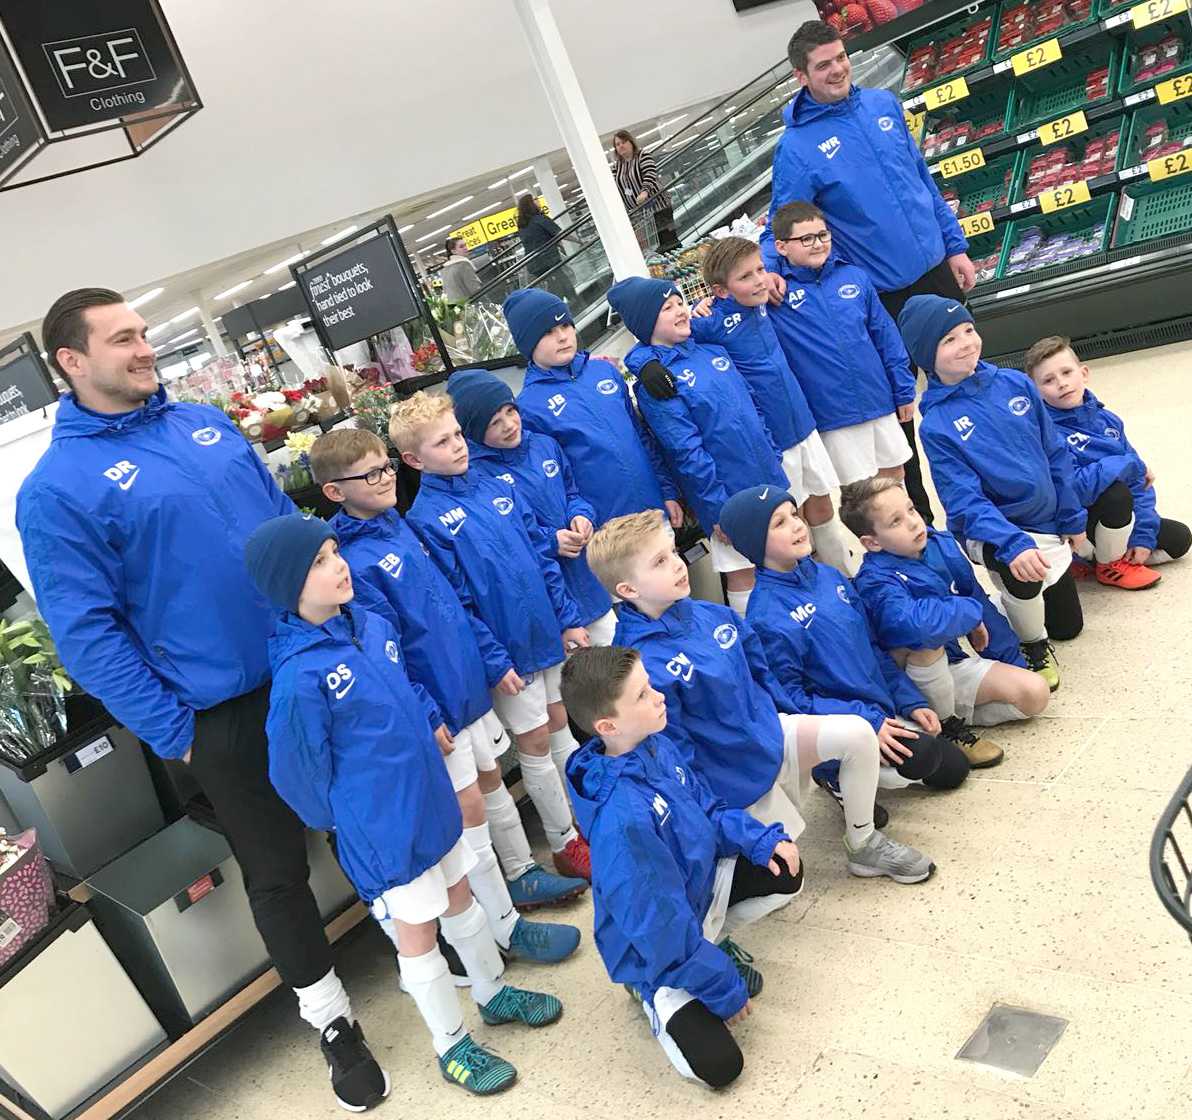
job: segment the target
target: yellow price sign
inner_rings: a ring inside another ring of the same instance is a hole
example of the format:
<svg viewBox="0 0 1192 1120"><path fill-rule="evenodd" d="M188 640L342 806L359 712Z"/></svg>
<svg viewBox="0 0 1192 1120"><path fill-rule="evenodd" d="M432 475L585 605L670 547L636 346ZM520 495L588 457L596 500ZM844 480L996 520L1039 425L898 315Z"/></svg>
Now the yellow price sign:
<svg viewBox="0 0 1192 1120"><path fill-rule="evenodd" d="M1192 172L1192 149L1185 150L1147 161L1148 174L1151 180L1156 181L1185 173Z"/></svg>
<svg viewBox="0 0 1192 1120"><path fill-rule="evenodd" d="M1038 196L1040 208L1043 214L1089 202L1091 197L1087 179L1079 182L1047 190L1043 192Z"/></svg>
<svg viewBox="0 0 1192 1120"><path fill-rule="evenodd" d="M1134 28L1139 29L1146 27L1188 10L1187 0L1148 0L1135 6L1130 10Z"/></svg>
<svg viewBox="0 0 1192 1120"><path fill-rule="evenodd" d="M926 90L923 96L926 106L930 109L936 109L963 99L969 97L969 89L965 78L958 77Z"/></svg>
<svg viewBox="0 0 1192 1120"><path fill-rule="evenodd" d="M946 178L951 178L986 166L986 160L983 152L979 148L942 159L940 165L941 174Z"/></svg>
<svg viewBox="0 0 1192 1120"><path fill-rule="evenodd" d="M1089 126L1085 113L1081 110L1042 125L1038 130L1040 142L1044 145L1050 145L1084 132L1088 130Z"/></svg>
<svg viewBox="0 0 1192 1120"><path fill-rule="evenodd" d="M972 237L994 231L994 222L989 212L982 212L959 219L960 228L966 237Z"/></svg>
<svg viewBox="0 0 1192 1120"><path fill-rule="evenodd" d="M1159 104L1167 104L1187 97L1192 96L1192 73L1179 76L1158 84L1154 87Z"/></svg>
<svg viewBox="0 0 1192 1120"><path fill-rule="evenodd" d="M1019 76L1036 71L1057 61L1062 58L1062 51L1058 38L1053 38L1018 53L1012 56L1011 62L1015 75Z"/></svg>

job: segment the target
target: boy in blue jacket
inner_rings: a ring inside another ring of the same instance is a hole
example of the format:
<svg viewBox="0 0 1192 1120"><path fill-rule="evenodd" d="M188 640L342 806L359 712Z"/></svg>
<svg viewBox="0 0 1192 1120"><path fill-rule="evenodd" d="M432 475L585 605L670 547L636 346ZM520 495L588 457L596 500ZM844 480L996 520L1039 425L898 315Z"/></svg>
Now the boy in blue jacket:
<svg viewBox="0 0 1192 1120"><path fill-rule="evenodd" d="M665 696L671 737L711 789L732 808L745 809L760 820L780 820L794 839L804 828L801 812L814 764L839 760L843 801L849 833L866 839L846 852L849 871L863 877L888 876L898 882L920 882L935 868L924 855L875 831L874 801L879 769L878 739L868 722L856 715L804 715L774 675L754 630L732 610L720 604L691 599L687 570L661 520L661 511L648 511L612 520L593 536L588 562L607 588L623 599L615 643L638 649L652 684Z"/></svg>
<svg viewBox="0 0 1192 1120"><path fill-rule="evenodd" d="M459 423L469 443L470 468L487 477L497 477L514 486L545 530L554 536L554 553L570 596L574 599L591 644L610 645L617 620L610 599L588 567L583 551L594 530L595 510L578 492L566 454L552 437L523 429L519 410L508 384L484 369L455 371L446 385ZM565 770L566 759L560 756L555 759Z"/></svg>
<svg viewBox="0 0 1192 1120"><path fill-rule="evenodd" d="M691 336L690 313L674 283L632 276L613 285L608 294L609 302L639 342L625 357L625 365L637 376L650 363L660 363L671 374L673 390L654 397L649 379L639 401L643 416L659 441L686 500L709 539L713 567L725 576L729 605L743 616L754 579L750 562L733 548L719 525L721 507L732 492L760 480L786 487L782 456L762 418L753 391L721 347L697 342Z"/></svg>
<svg viewBox="0 0 1192 1120"><path fill-rule="evenodd" d="M875 288L865 271L840 259L832 250L832 236L819 209L809 202L795 200L779 208L771 223L779 253L778 272L786 281L786 295L769 316L787 358L804 391L841 485L878 474L899 479L912 451L899 424L912 418L916 381L895 324L883 306Z"/></svg>
<svg viewBox="0 0 1192 1120"><path fill-rule="evenodd" d="M841 515L867 551L854 583L871 619L878 643L903 667L958 742L973 737L966 724L985 726L1034 717L1046 707L1050 693L1044 678L1026 668L1016 635L975 578L973 567L951 535L927 526L904 489L892 480L877 478L848 486L841 494ZM973 652L967 655L960 646L963 637Z"/></svg>
<svg viewBox="0 0 1192 1120"><path fill-rule="evenodd" d="M503 725L516 736L523 783L541 818L557 872L564 876L590 879L587 845L574 829L560 770L551 756L567 757L576 747L557 688L566 646L589 644L575 602L567 592L552 553L552 541L510 484L469 470L469 451L448 397L418 392L396 405L390 420L390 439L408 465L422 472L418 495L406 517L464 604L485 665L493 706Z"/></svg>
<svg viewBox="0 0 1192 1120"><path fill-rule="evenodd" d="M1102 404L1088 388L1089 368L1080 362L1066 336L1051 336L1036 343L1027 353L1023 365L1037 387L1058 430L1065 439L1073 462L1076 495L1088 512L1087 530L1092 546L1093 572L1100 583L1126 590L1138 590L1153 586L1162 578L1147 566L1183 557L1192 545L1192 534L1185 524L1159 516L1153 487L1154 475L1126 437L1122 420ZM1086 556L1078 562L1087 574Z"/></svg>
<svg viewBox="0 0 1192 1120"><path fill-rule="evenodd" d="M388 620L399 630L409 676L426 690L438 712L436 735L463 815L464 837L478 860L470 881L502 948L531 959L550 960L578 944L578 932L571 927L536 924L519 919L515 908L526 909L576 896L587 888L584 880L550 875L534 862L520 816L500 772L498 760L510 743L493 710L484 666L464 608L414 532L396 512L396 471L381 438L365 429L338 429L320 436L310 450L310 471L328 499L342 506L330 523L339 538L341 554L350 567L359 605Z"/></svg>
<svg viewBox="0 0 1192 1120"><path fill-rule="evenodd" d="M614 646L577 651L563 670L563 697L577 725L596 734L568 762L568 780L577 815L593 849L594 938L609 975L639 998L665 1054L682 1075L716 1088L732 1083L743 1068L743 1056L728 1027L750 1016L763 979L730 937L736 930L787 904L800 890L804 879L798 851L780 824L764 825L745 811L728 808L709 788L666 733L667 709L664 697L652 687L638 651Z"/></svg>
<svg viewBox="0 0 1192 1120"><path fill-rule="evenodd" d="M1069 570L1072 552L1086 547L1086 514L1075 493L1072 465L1067 450L1031 380L1018 370L1001 369L981 360L981 340L967 307L936 295L917 295L908 300L899 317L899 327L913 359L928 374L928 387L921 400L921 438L951 530L974 562L984 564L1002 596L1002 605L1019 639L1028 667L1042 675L1053 692L1059 685L1058 667L1049 637L1068 641L1081 633L1083 618L1075 581Z"/></svg>
<svg viewBox="0 0 1192 1120"><path fill-rule="evenodd" d="M261 593L281 612L270 643L269 774L274 787L309 827L335 831L339 864L376 917L397 926L401 974L430 1031L443 1077L478 1095L499 1091L516 1080L514 1068L466 1034L453 982L436 941L436 921L465 966L482 1019L489 1024L519 1022L541 1027L559 1018L563 1005L552 996L515 989L500 980L504 965L481 906L471 897L467 877L476 859L462 839L462 819L430 723L438 714L425 692L413 687L403 668L398 632L386 621L352 604L352 580L330 525L310 515L294 514L265 522L246 540L244 565Z"/></svg>
<svg viewBox="0 0 1192 1120"><path fill-rule="evenodd" d="M645 508L664 507L674 529L683 525L683 513L677 490L654 439L643 426L621 372L609 362L578 350L575 324L566 303L548 291L530 288L513 291L506 299L502 309L518 349L527 359L525 378L516 402L526 428L555 438L568 457L580 495L595 508L597 528L609 518Z"/></svg>

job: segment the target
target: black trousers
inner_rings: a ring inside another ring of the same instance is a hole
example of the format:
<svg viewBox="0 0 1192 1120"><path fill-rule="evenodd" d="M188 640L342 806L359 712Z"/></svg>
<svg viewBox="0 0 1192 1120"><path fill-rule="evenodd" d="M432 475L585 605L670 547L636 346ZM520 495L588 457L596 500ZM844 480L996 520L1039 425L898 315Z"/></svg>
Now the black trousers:
<svg viewBox="0 0 1192 1120"><path fill-rule="evenodd" d="M895 322L908 299L917 294L935 294L964 303L965 299L945 259L906 288L880 294L880 300ZM923 482L920 455L915 434L914 420L910 420L901 426L912 449L912 458L904 465L906 489L917 509L927 523L934 524L934 516Z"/></svg>
<svg viewBox="0 0 1192 1120"><path fill-rule="evenodd" d="M332 967L331 952L308 880L305 825L276 792L269 779L265 721L269 704L268 685L197 714L190 769L209 799L242 871L255 923L284 983L292 987L307 987L322 978Z"/></svg>
<svg viewBox="0 0 1192 1120"><path fill-rule="evenodd" d="M903 746L912 750L913 755L894 768L900 775L911 780L921 780L926 787L938 789L950 789L958 787L968 775L970 768L969 760L957 745L943 736L936 736L920 730L916 739L900 739Z"/></svg>
<svg viewBox="0 0 1192 1120"><path fill-rule="evenodd" d="M1119 479L1107 487L1088 510L1087 532L1092 535L1098 523L1109 528L1122 527L1128 524L1134 513L1133 496L1127 485ZM1182 558L1192 547L1192 532L1187 525L1171 519L1161 518L1154 550L1166 552L1172 559Z"/></svg>
<svg viewBox="0 0 1192 1120"><path fill-rule="evenodd" d="M1042 593L1044 602L1045 626L1049 638L1066 641L1074 639L1083 630L1083 614L1075 578L1070 568L1050 587L1043 589L1042 583L1019 581L1012 573L1008 565L996 558L994 547L986 542L982 550L983 565L998 575L1004 585L1006 593L1016 599L1025 600L1032 599Z"/></svg>

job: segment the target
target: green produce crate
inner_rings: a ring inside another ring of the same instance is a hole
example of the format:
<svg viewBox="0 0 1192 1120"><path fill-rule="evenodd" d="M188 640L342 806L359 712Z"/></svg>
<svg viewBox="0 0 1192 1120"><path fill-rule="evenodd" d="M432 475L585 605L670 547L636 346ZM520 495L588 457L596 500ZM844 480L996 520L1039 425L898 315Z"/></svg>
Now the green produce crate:
<svg viewBox="0 0 1192 1120"><path fill-rule="evenodd" d="M901 92L904 97L935 85L950 78L964 75L988 64L995 39L997 24L997 5L992 5L973 14L965 14L947 22L933 27L929 32L911 41L906 48L907 64L904 68L901 84ZM935 74L927 81L911 87L907 85L910 59L917 49L929 44L941 45L960 35L971 26L987 18L991 19L990 29L985 49L973 64L951 72Z"/></svg>
<svg viewBox="0 0 1192 1120"><path fill-rule="evenodd" d="M983 204L993 203L993 209L1008 203L1010 191L1015 181L1022 152L1011 152L990 162L983 168L941 181L941 191L955 191L959 200L957 217L967 217L989 207Z"/></svg>
<svg viewBox="0 0 1192 1120"><path fill-rule="evenodd" d="M988 144L1006 135L1006 124L1014 111L1015 93L1012 85L1005 83L989 89L982 88L976 93L961 101L926 114L919 140L925 158L929 164L977 146ZM999 126L998 131L941 152L927 153L928 138L949 122L968 123L975 133L995 124Z"/></svg>
<svg viewBox="0 0 1192 1120"><path fill-rule="evenodd" d="M1116 42L1103 42L1096 46L1064 57L1037 72L1018 78L1015 112L1008 124L1008 131L1016 132L1107 101L1113 96L1120 49ZM1109 69L1105 95L1091 102L1086 92L1086 76L1104 67Z"/></svg>
<svg viewBox="0 0 1192 1120"><path fill-rule="evenodd" d="M1168 122L1168 143L1183 142L1192 132L1192 99L1186 99L1164 106L1156 103L1136 111L1131 122L1130 135L1126 145L1126 160L1123 166L1131 167L1145 162L1156 154L1142 151L1147 129L1160 120Z"/></svg>
<svg viewBox="0 0 1192 1120"><path fill-rule="evenodd" d="M992 232L969 238L969 258L979 266L980 262L990 257L996 257L993 275L977 281L980 283L989 283L1000 275L1005 253L1006 236L1011 223L1007 222L996 225Z"/></svg>
<svg viewBox="0 0 1192 1120"><path fill-rule="evenodd" d="M1007 13L1022 5L1011 0L1006 0L999 11L993 39L994 52L992 58L995 62L1008 58L1038 43L1062 36L1073 30L1091 24L1096 17L1095 11L1096 7L1095 3L1090 3L1088 15L1078 20L1072 20L1053 30L999 51L997 45L1002 21ZM1037 4L1032 0L1026 7L1036 8Z"/></svg>
<svg viewBox="0 0 1192 1120"><path fill-rule="evenodd" d="M1128 10L1136 6L1141 0L1096 0L1095 7L1096 17L1099 19ZM1178 15L1183 13L1175 13Z"/></svg>
<svg viewBox="0 0 1192 1120"><path fill-rule="evenodd" d="M1125 166L1130 126L1130 119L1128 113L1099 123L1069 140L1050 145L1035 144L1022 150L1022 158L1016 172L1010 198L1011 204L1023 201L1028 198L1028 180L1031 163L1042 154L1062 148L1078 162L1083 161L1089 143L1096 139L1105 137L1116 131L1118 135L1117 155L1111 167L1107 163L1105 169L1092 173L1082 172L1074 175L1073 181L1119 171Z"/></svg>
<svg viewBox="0 0 1192 1120"><path fill-rule="evenodd" d="M1133 32L1127 36L1121 54L1121 68L1117 93L1124 96L1185 73L1192 69L1192 25L1185 19L1178 21L1169 21ZM1156 77L1145 77L1140 81L1134 76L1140 67L1135 65L1135 53L1138 49L1161 41L1174 33L1182 40L1182 49L1176 67Z"/></svg>
<svg viewBox="0 0 1192 1120"><path fill-rule="evenodd" d="M1112 212L1118 196L1111 194L1092 199L1089 203L1043 215L1012 221L1006 236L999 278L1004 279L1017 275L1037 276L1040 272L1063 267L1071 262L1066 261L1056 264L1043 262L1014 266L1012 259L1015 249L1022 243L1024 234L1030 229L1039 228L1048 239L1063 234L1085 233L1090 235L1090 257L1105 251L1112 232ZM1092 237L1092 232L1098 225L1103 226L1099 233Z"/></svg>
<svg viewBox="0 0 1192 1120"><path fill-rule="evenodd" d="M1112 245L1118 247L1192 231L1192 173L1159 182L1144 181L1124 188Z"/></svg>

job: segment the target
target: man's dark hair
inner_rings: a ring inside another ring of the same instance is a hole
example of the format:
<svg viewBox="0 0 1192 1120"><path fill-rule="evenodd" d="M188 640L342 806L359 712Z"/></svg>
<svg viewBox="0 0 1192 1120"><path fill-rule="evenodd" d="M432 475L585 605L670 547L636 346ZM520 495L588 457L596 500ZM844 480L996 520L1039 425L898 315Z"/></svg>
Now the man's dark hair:
<svg viewBox="0 0 1192 1120"><path fill-rule="evenodd" d="M793 69L807 73L810 52L818 47L833 44L841 41L841 32L826 22L819 20L812 20L804 23L794 33L788 43L788 56Z"/></svg>
<svg viewBox="0 0 1192 1120"><path fill-rule="evenodd" d="M793 200L786 203L775 212L771 222L771 229L774 237L783 240L789 239L791 231L794 225L818 219L826 221L824 214L817 206L807 200Z"/></svg>
<svg viewBox="0 0 1192 1120"><path fill-rule="evenodd" d="M562 701L572 722L588 735L594 734L593 725L598 720L612 716L623 693L626 679L633 668L641 660L638 650L617 646L579 648L569 656L562 666L560 689Z"/></svg>
<svg viewBox="0 0 1192 1120"><path fill-rule="evenodd" d="M89 308L125 303L125 297L116 291L100 288L84 288L70 291L58 298L47 312L42 325L42 342L49 362L53 370L73 389L70 379L57 361L57 351L63 347L87 353L90 329L85 317L85 311Z"/></svg>

